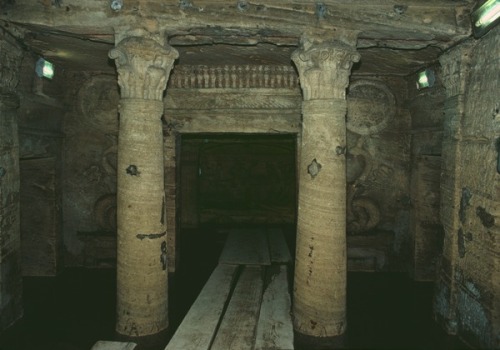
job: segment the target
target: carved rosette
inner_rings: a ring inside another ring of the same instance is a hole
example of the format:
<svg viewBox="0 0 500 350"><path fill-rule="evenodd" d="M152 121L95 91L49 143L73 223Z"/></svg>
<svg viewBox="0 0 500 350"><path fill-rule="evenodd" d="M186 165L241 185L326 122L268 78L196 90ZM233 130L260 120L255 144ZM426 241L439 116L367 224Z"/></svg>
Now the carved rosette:
<svg viewBox="0 0 500 350"><path fill-rule="evenodd" d="M348 85L350 73L353 63L359 61L360 55L351 47L341 42L335 42L315 43L305 37L301 42L300 48L292 54L292 59L298 69L300 78L300 84L303 91L303 96L304 100L324 99L338 98L345 99L345 91Z"/></svg>
<svg viewBox="0 0 500 350"><path fill-rule="evenodd" d="M109 51L109 57L115 60L118 73L118 83L121 89L120 93L122 99L134 99L156 100L161 101L174 62L178 57L178 51L169 46L163 46L152 39L141 37L128 37L119 42L116 47Z"/></svg>
<svg viewBox="0 0 500 350"><path fill-rule="evenodd" d="M389 124L393 118L396 112L395 100L394 96L384 83L373 80L358 80L353 82L349 85L347 99L347 118L346 125L349 130L360 135L369 135L377 133L385 129Z"/></svg>

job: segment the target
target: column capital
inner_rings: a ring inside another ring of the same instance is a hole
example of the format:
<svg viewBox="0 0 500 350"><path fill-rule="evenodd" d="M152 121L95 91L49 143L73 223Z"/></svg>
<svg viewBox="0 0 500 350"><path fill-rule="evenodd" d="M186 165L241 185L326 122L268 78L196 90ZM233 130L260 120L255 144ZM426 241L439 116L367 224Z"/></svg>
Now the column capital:
<svg viewBox="0 0 500 350"><path fill-rule="evenodd" d="M133 98L137 99L156 100L161 101L174 62L178 57L178 52L174 48L167 45L161 45L156 39L143 36L129 36L121 40L109 53L109 57L115 60L118 73L118 83L120 87L121 99Z"/></svg>
<svg viewBox="0 0 500 350"><path fill-rule="evenodd" d="M360 54L356 52L355 48L341 41L325 41L303 35L299 48L292 55L292 59L298 69L304 100L323 99L340 98L345 99L345 91L348 85L350 72L354 62L358 62L360 58Z"/></svg>

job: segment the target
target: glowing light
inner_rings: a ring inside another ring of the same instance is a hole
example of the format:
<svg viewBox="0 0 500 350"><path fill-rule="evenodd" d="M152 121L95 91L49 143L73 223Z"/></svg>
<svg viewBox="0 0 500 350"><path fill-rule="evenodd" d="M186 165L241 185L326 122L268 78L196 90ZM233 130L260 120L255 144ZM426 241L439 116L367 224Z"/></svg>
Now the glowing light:
<svg viewBox="0 0 500 350"><path fill-rule="evenodd" d="M44 77L50 79L52 79L55 73L53 64L50 62L42 58L40 58L37 62L36 64L35 71L39 78Z"/></svg>
<svg viewBox="0 0 500 350"><path fill-rule="evenodd" d="M474 33L476 37L479 37L487 32L497 21L500 17L500 0L488 0L476 10L472 14L471 18L474 26Z"/></svg>
<svg viewBox="0 0 500 350"><path fill-rule="evenodd" d="M435 78L434 71L430 69L425 70L418 73L417 85L417 89L428 88L426 87L431 87L433 86L435 82Z"/></svg>

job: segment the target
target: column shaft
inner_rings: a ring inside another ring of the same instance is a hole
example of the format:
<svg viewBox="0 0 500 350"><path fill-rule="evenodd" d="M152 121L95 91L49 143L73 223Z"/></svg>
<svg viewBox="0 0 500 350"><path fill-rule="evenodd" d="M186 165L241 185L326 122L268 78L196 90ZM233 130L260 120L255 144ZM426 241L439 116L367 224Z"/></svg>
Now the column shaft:
<svg viewBox="0 0 500 350"><path fill-rule="evenodd" d="M346 172L345 165L346 129L345 119L346 111L345 91L353 62L359 60L359 55L349 46L340 42L320 42L304 37L300 48L294 52L292 58L298 69L304 98L301 143L299 163L299 184L298 207L297 240L294 289L294 327L299 334L315 337L334 337L344 333L346 326Z"/></svg>
<svg viewBox="0 0 500 350"><path fill-rule="evenodd" d="M346 186L345 157L342 151L345 144L346 131L345 126L346 101L341 99L304 101L302 135L300 161L296 261L294 307L295 329L304 334L319 336L330 336L342 334L345 328L346 271Z"/></svg>
<svg viewBox="0 0 500 350"><path fill-rule="evenodd" d="M166 240L166 225L163 159L163 137L160 117L163 109L162 101L150 101L139 99L126 99L121 101L119 139L118 149L117 212L118 241L117 250L117 332L134 336L157 333L168 326L167 312L168 306L168 292L167 287L168 271L162 264L162 245Z"/></svg>

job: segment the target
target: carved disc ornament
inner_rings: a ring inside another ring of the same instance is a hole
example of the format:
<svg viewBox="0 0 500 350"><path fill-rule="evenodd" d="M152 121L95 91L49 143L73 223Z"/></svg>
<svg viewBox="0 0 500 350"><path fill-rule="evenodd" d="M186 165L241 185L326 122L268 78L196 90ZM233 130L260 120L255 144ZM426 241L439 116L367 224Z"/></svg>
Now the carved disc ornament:
<svg viewBox="0 0 500 350"><path fill-rule="evenodd" d="M101 76L95 76L85 81L78 94L78 105L85 122L105 132L117 132L118 128L118 114L119 92L116 77L103 75Z"/></svg>
<svg viewBox="0 0 500 350"><path fill-rule="evenodd" d="M361 135L368 135L377 133L386 128L395 115L395 100L394 96L385 84L377 81L367 80L359 80L352 83L348 88L347 103L347 118L346 125L348 130Z"/></svg>

